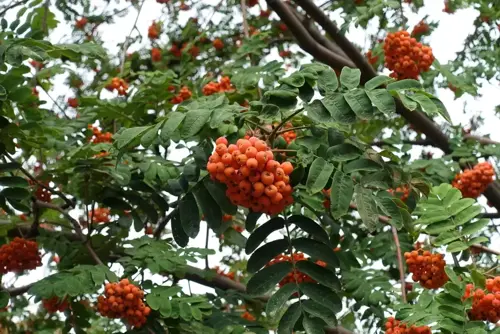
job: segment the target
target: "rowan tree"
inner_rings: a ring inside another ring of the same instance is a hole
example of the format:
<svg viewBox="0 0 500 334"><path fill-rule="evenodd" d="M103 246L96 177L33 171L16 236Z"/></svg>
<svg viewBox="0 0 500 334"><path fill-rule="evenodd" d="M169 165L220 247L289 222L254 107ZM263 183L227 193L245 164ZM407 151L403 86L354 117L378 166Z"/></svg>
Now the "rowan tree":
<svg viewBox="0 0 500 334"><path fill-rule="evenodd" d="M485 115L471 116L467 125L452 122L472 111L452 109L439 99L442 92L450 89L456 98L482 98L480 87L499 84L500 3L496 0L445 0L441 5L446 16L466 11L475 15L472 29L454 60L446 63L433 53L431 36L442 24L425 15L424 0L344 0L323 2L312 0L250 0L232 1L170 0L86 1L14 0L0 4L0 262L2 277L0 291L0 331L7 333L306 333L460 333L467 334L500 333L500 285L498 233L500 190L496 180L500 144L480 130L500 107L491 104ZM365 46L348 38L354 29L364 32ZM121 17L130 17L125 32L115 27ZM191 289L191 281L207 287L204 293ZM145 28L138 23L144 14L151 18ZM110 34L121 41L117 46L108 43ZM408 16L419 17L410 25Z"/></svg>

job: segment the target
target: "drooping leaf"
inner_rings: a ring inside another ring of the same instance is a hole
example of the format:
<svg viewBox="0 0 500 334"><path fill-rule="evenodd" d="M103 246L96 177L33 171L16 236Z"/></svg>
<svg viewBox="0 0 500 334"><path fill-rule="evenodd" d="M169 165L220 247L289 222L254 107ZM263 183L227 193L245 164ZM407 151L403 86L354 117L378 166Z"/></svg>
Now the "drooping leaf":
<svg viewBox="0 0 500 334"><path fill-rule="evenodd" d="M323 334L325 333L323 321L316 319L314 319L307 315L306 314L303 318L303 326L307 334Z"/></svg>
<svg viewBox="0 0 500 334"><path fill-rule="evenodd" d="M396 105L394 99L388 92L386 89L377 89L370 91L366 91L367 96L368 96L372 103L376 106L378 110L386 115L393 115L396 111Z"/></svg>
<svg viewBox="0 0 500 334"><path fill-rule="evenodd" d="M395 79L383 75L379 75L371 79L365 83L365 89L368 90L373 90L376 88L385 84L388 84L395 81Z"/></svg>
<svg viewBox="0 0 500 334"><path fill-rule="evenodd" d="M377 225L378 219L378 213L376 203L372 193L369 189L364 188L359 184L355 186L355 199L358 210L359 213L363 222L366 226L369 231L374 231Z"/></svg>
<svg viewBox="0 0 500 334"><path fill-rule="evenodd" d="M342 309L342 303L340 298L335 292L328 288L319 284L313 283L302 283L299 285L301 291L310 298L317 303L325 307L334 313L340 312Z"/></svg>
<svg viewBox="0 0 500 334"><path fill-rule="evenodd" d="M351 177L345 174L338 169L333 176L332 185L330 196L330 210L333 217L337 219L341 217L347 213L353 195L354 189L354 185Z"/></svg>
<svg viewBox="0 0 500 334"><path fill-rule="evenodd" d="M394 91L406 90L421 89L422 87L421 83L419 81L411 79L402 79L404 80L399 80L395 82L393 82L387 85L387 90Z"/></svg>
<svg viewBox="0 0 500 334"><path fill-rule="evenodd" d="M343 95L348 104L354 112L356 116L362 119L371 119L374 115L371 101L364 90L360 88L353 89Z"/></svg>
<svg viewBox="0 0 500 334"><path fill-rule="evenodd" d="M334 121L334 120L329 112L320 100L314 100L313 102L305 106L305 109L309 118L314 121L321 124L326 123L330 123Z"/></svg>
<svg viewBox="0 0 500 334"><path fill-rule="evenodd" d="M312 257L326 262L329 266L334 267L339 267L339 261L337 257L332 248L318 241L312 239L302 238L297 238L292 241L294 248L301 252L305 253Z"/></svg>
<svg viewBox="0 0 500 334"><path fill-rule="evenodd" d="M265 295L277 285L288 273L292 271L293 265L289 262L279 262L267 267L266 267L255 274L251 277L247 284L247 293L251 296L261 296Z"/></svg>
<svg viewBox="0 0 500 334"><path fill-rule="evenodd" d="M332 69L328 68L320 73L317 84L320 92L323 96L326 92L332 92L338 89L338 80L336 74Z"/></svg>
<svg viewBox="0 0 500 334"><path fill-rule="evenodd" d="M284 219L280 217L274 217L259 227L252 233L248 239L246 244L245 249L246 254L250 254L257 249L258 246L273 232L283 228L285 223Z"/></svg>
<svg viewBox="0 0 500 334"><path fill-rule="evenodd" d="M252 212L249 212L246 218L245 225L245 229L250 232L252 232L254 229L258 220L262 215L263 214L259 212L255 212L251 211Z"/></svg>
<svg viewBox="0 0 500 334"><path fill-rule="evenodd" d="M0 177L0 185L2 186L11 187L15 187L24 188L29 186L28 182L25 178L17 176L2 176L4 177Z"/></svg>
<svg viewBox="0 0 500 334"><path fill-rule="evenodd" d="M177 213L172 216L171 220L172 230L172 234L176 243L181 247L186 247L189 241L189 236L185 233L184 228L182 224L181 218L179 213Z"/></svg>
<svg viewBox="0 0 500 334"><path fill-rule="evenodd" d="M273 294L269 300L266 305L266 312L270 318L274 318L285 306L290 297L291 296L298 291L298 286L294 283L288 283L280 288L277 292Z"/></svg>
<svg viewBox="0 0 500 334"><path fill-rule="evenodd" d="M278 327L277 334L288 334L292 333L296 323L298 320L301 314L301 309L300 302L296 302L290 306L284 314L281 319Z"/></svg>
<svg viewBox="0 0 500 334"><path fill-rule="evenodd" d="M359 159L355 160L348 163L344 166L344 172L348 174L351 173L359 171L363 171L372 172L382 169L382 166L373 160L362 158Z"/></svg>
<svg viewBox="0 0 500 334"><path fill-rule="evenodd" d="M327 93L322 101L323 104L328 110L335 121L342 124L353 124L356 120L356 114L354 113L344 97L343 93Z"/></svg>
<svg viewBox="0 0 500 334"><path fill-rule="evenodd" d="M347 88L348 89L353 89L359 86L360 82L361 75L361 71L358 69L353 69L348 67L344 67L341 72L340 78L340 82L342 86Z"/></svg>
<svg viewBox="0 0 500 334"><path fill-rule="evenodd" d="M226 195L226 186L223 184L218 182L214 182L207 178L203 180L205 186L213 198L224 212L231 215L235 215L237 211L237 207L233 204L230 201Z"/></svg>
<svg viewBox="0 0 500 334"><path fill-rule="evenodd" d="M329 178L333 171L334 167L333 165L329 163L325 160L320 157L315 159L310 168L306 184L307 190L312 194L316 193L320 191L324 188L327 183Z"/></svg>
<svg viewBox="0 0 500 334"><path fill-rule="evenodd" d="M301 215L291 215L287 220L288 223L292 223L299 227L304 231L318 240L328 245L330 242L328 235L325 230L321 226L311 219L305 216Z"/></svg>
<svg viewBox="0 0 500 334"><path fill-rule="evenodd" d="M326 154L328 159L335 161L343 162L355 159L359 157L362 153L360 149L353 145L346 143L333 146L328 149Z"/></svg>
<svg viewBox="0 0 500 334"><path fill-rule="evenodd" d="M198 234L200 229L200 216L197 203L195 198L192 193L188 193L179 201L179 208L180 220L182 224L182 227L186 235L187 235L191 238L195 238Z"/></svg>
<svg viewBox="0 0 500 334"><path fill-rule="evenodd" d="M319 283L334 290L340 291L341 285L340 281L333 272L311 261L298 261L296 264L297 269L301 272L306 274Z"/></svg>
<svg viewBox="0 0 500 334"><path fill-rule="evenodd" d="M287 249L288 245L288 241L285 239L279 239L270 242L257 249L250 257L247 263L247 269L249 273L255 273L272 260L273 258L282 253Z"/></svg>
<svg viewBox="0 0 500 334"><path fill-rule="evenodd" d="M212 111L205 109L198 109L196 110L192 110L187 113L184 120L181 130L181 134L183 138L189 138L197 134L207 123L210 118Z"/></svg>
<svg viewBox="0 0 500 334"><path fill-rule="evenodd" d="M222 219L222 213L221 209L217 203L212 197L210 193L204 185L203 183L198 183L198 185L194 187L193 192L197 202L203 213L206 221L212 230L217 233L221 225Z"/></svg>

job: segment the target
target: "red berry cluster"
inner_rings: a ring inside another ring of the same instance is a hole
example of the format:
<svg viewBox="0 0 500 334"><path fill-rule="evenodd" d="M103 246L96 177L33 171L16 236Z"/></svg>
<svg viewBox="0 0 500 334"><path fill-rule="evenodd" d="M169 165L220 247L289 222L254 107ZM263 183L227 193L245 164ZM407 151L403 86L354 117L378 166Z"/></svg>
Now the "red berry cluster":
<svg viewBox="0 0 500 334"><path fill-rule="evenodd" d="M483 162L474 166L473 169L466 169L461 173L457 174L452 182L452 186L460 190L464 198L476 198L480 196L493 181L493 178L495 174L494 170L491 164L487 162Z"/></svg>
<svg viewBox="0 0 500 334"><path fill-rule="evenodd" d="M258 15L262 18L269 18L269 17L271 14L271 10L269 9L267 10L262 10L260 11L260 15Z"/></svg>
<svg viewBox="0 0 500 334"><path fill-rule="evenodd" d="M124 79L123 79L115 77L111 80L111 83L106 86L106 89L110 91L117 90L119 95L122 96L126 95L128 90L129 86Z"/></svg>
<svg viewBox="0 0 500 334"><path fill-rule="evenodd" d="M252 7L256 6L259 2L259 0L247 0L246 2L248 7Z"/></svg>
<svg viewBox="0 0 500 334"><path fill-rule="evenodd" d="M298 282L296 283L308 282L315 283L316 281L306 274L301 272L295 269L291 272L284 278L279 282L279 286L281 287L289 283L293 283ZM296 252L291 256L282 254L277 256L266 265L270 266L277 263L284 262L290 262L295 263L301 261L308 261L304 254L300 252ZM319 260L314 263L323 267L327 267L325 262Z"/></svg>
<svg viewBox="0 0 500 334"><path fill-rule="evenodd" d="M179 91L180 92L169 101L173 104L177 104L181 103L186 100L190 99L192 97L192 93L188 87L187 86L183 86Z"/></svg>
<svg viewBox="0 0 500 334"><path fill-rule="evenodd" d="M43 299L42 302L43 307L45 308L48 313L64 312L67 308L68 309L69 305L66 299L62 300L62 301L56 296L49 299Z"/></svg>
<svg viewBox="0 0 500 334"><path fill-rule="evenodd" d="M89 212L89 220L92 219L92 223L98 224L101 223L109 223L110 221L110 209L108 208L97 208L94 210L93 217L91 212Z"/></svg>
<svg viewBox="0 0 500 334"><path fill-rule="evenodd" d="M428 24L421 20L413 29L411 35L414 36L419 36L428 33L430 29Z"/></svg>
<svg viewBox="0 0 500 334"><path fill-rule="evenodd" d="M297 135L295 131L291 130L281 134L281 138L282 136L288 144L289 144L297 138ZM289 122L284 125L284 129L289 129L293 128L293 127L292 123Z"/></svg>
<svg viewBox="0 0 500 334"><path fill-rule="evenodd" d="M104 316L110 318L121 318L126 320L132 326L139 328L146 323L147 317L152 310L143 303L144 292L140 288L130 283L128 279L123 279L118 283L109 283L105 285L105 289L104 296L99 296L97 307L99 312Z"/></svg>
<svg viewBox="0 0 500 334"><path fill-rule="evenodd" d="M370 50L366 53L366 57L368 61L371 65L375 65L378 61L379 60L379 56L375 56L372 54L372 50Z"/></svg>
<svg viewBox="0 0 500 334"><path fill-rule="evenodd" d="M39 93L37 89L35 88L37 87L33 87L32 90L32 95L36 96L34 97L39 97Z"/></svg>
<svg viewBox="0 0 500 334"><path fill-rule="evenodd" d="M41 257L38 248L37 242L16 237L10 243L2 245L0 248L0 274L5 274L8 272L21 272L25 270L31 270L41 266Z"/></svg>
<svg viewBox="0 0 500 334"><path fill-rule="evenodd" d="M88 23L88 19L84 17L80 19L75 22L75 25L76 29L83 30L87 23Z"/></svg>
<svg viewBox="0 0 500 334"><path fill-rule="evenodd" d="M488 321L494 323L500 322L500 276L498 276L493 279L486 279L486 290L480 289L481 288L474 289L474 284L467 284L465 295L462 299L473 298L472 308L469 312L469 315L472 320Z"/></svg>
<svg viewBox="0 0 500 334"><path fill-rule="evenodd" d="M293 165L289 162L280 163L274 160L274 156L266 142L254 137L248 139L239 139L236 145L232 144L228 146L227 138L221 137L217 139L215 152L210 156L207 169L213 179L226 184L228 188L226 194L233 204L250 208L255 212L262 212L272 215L282 212L285 207L293 202L292 193L293 189L289 183L289 176L293 170Z"/></svg>
<svg viewBox="0 0 500 334"><path fill-rule="evenodd" d="M241 318L242 318L248 321L252 321L252 322L256 320L256 319L250 312L246 311L245 312L241 314Z"/></svg>
<svg viewBox="0 0 500 334"><path fill-rule="evenodd" d="M218 50L220 50L224 48L224 43L220 38L216 38L212 43L213 47Z"/></svg>
<svg viewBox="0 0 500 334"><path fill-rule="evenodd" d="M35 198L36 196L37 200L47 203L50 203L51 201L51 192L47 189L45 187L39 186L36 189L35 194ZM48 182L44 185L48 186Z"/></svg>
<svg viewBox="0 0 500 334"><path fill-rule="evenodd" d="M389 317L385 325L386 330L384 334L431 334L431 329L427 326L423 326L417 327L413 325L409 327L407 325L392 317Z"/></svg>
<svg viewBox="0 0 500 334"><path fill-rule="evenodd" d="M156 0L157 3L163 4L167 4L171 1L169 0Z"/></svg>
<svg viewBox="0 0 500 334"><path fill-rule="evenodd" d="M43 67L44 69L44 64L41 62L39 62L35 60L32 60L29 62L32 67L33 67L38 71L42 69Z"/></svg>
<svg viewBox="0 0 500 334"><path fill-rule="evenodd" d="M161 60L161 55L162 57L161 50L158 48L152 48L151 53L151 58L153 62L157 62Z"/></svg>
<svg viewBox="0 0 500 334"><path fill-rule="evenodd" d="M291 56L292 52L291 54L291 51L287 50L283 50L279 52L279 56L283 58L287 58Z"/></svg>
<svg viewBox="0 0 500 334"><path fill-rule="evenodd" d="M420 43L414 38L410 37L410 35L406 30L393 33L389 33L386 38L384 44L385 66L392 71L393 71L390 76L397 79L417 79L420 73L428 71L434 59L433 53L431 48Z"/></svg>
<svg viewBox="0 0 500 334"><path fill-rule="evenodd" d="M331 189L326 189L328 190L323 189L322 192L324 196L323 205L325 209L329 210L330 208L331 203L330 201Z"/></svg>
<svg viewBox="0 0 500 334"><path fill-rule="evenodd" d="M400 200L404 202L408 199L410 192L408 187L398 187L395 189L389 189L388 192L390 193L394 196L399 196Z"/></svg>
<svg viewBox="0 0 500 334"><path fill-rule="evenodd" d="M90 139L89 141L95 144L99 143L112 142L112 133L108 132L102 133L98 128L94 127L90 124L89 124L87 129L91 129L93 133L93 135Z"/></svg>
<svg viewBox="0 0 500 334"><path fill-rule="evenodd" d="M68 98L68 101L67 102L69 106L73 108L77 108L79 104L77 98Z"/></svg>
<svg viewBox="0 0 500 334"><path fill-rule="evenodd" d="M158 38L160 33L160 28L158 24L154 21L153 22L148 28L148 38L152 39L153 40Z"/></svg>
<svg viewBox="0 0 500 334"><path fill-rule="evenodd" d="M218 83L216 82L211 82L205 85L202 89L202 91L203 95L207 96L222 92L235 90L231 83L229 77L225 76L220 79Z"/></svg>
<svg viewBox="0 0 500 334"><path fill-rule="evenodd" d="M409 271L413 274L412 279L416 282L418 281L424 288L431 289L437 289L443 286L448 281L448 277L446 274L444 269L446 264L444 260L444 256L441 254L433 254L429 251L416 250L411 252L407 252L404 254Z"/></svg>
<svg viewBox="0 0 500 334"><path fill-rule="evenodd" d="M183 50L187 47L188 43L184 43L180 48L175 44L172 45L169 51L171 52L173 56L177 57L181 57L182 53ZM199 55L200 51L199 47L198 47L194 45L189 49L188 53L192 55L190 56L196 57Z"/></svg>

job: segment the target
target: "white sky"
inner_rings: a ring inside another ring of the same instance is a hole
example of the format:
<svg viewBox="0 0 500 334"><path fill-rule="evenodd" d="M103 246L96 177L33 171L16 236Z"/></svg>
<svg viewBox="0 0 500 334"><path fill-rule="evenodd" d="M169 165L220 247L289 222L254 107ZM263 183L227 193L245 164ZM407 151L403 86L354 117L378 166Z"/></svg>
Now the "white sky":
<svg viewBox="0 0 500 334"><path fill-rule="evenodd" d="M467 35L473 31L473 22L478 14L474 9L459 10L453 15L442 13L443 1L437 0L427 0L424 7L418 15L411 13L405 3L405 13L408 17L408 23L411 28L428 14L428 21L439 21L440 25L427 40L432 48L435 56L441 64L445 64L449 61L455 59L455 52L462 50L462 44ZM500 132L494 131L500 127L500 121L494 114L494 106L500 103L500 86L496 84L485 84L480 91L483 96L478 98L466 96L454 101L454 94L448 89L439 89L438 96L447 107L454 124L461 123L466 126L470 117L464 115L463 108L465 102L468 106L468 110L481 113L482 117L487 118L484 126L478 130L479 134L490 134L493 139L500 140ZM120 50L116 45L123 42L131 29L137 13L133 8L126 17L115 17L115 23L99 27L98 31L104 42L104 46L113 54L119 54ZM138 29L145 35L152 21L158 19L164 6L152 0L146 0L137 22ZM52 43L65 42L70 42L72 27L64 23L62 16L58 13L57 17L61 23L51 34L50 39ZM52 97L61 97L61 101L65 102L72 93L63 84L65 76L58 76L54 79L55 85L51 93ZM14 286L21 286L40 279L49 273L45 265L18 279ZM366 45L366 35L363 30L352 27L348 34L349 39L360 45ZM202 225L200 235L195 239L190 241L189 246L204 247L206 225ZM148 38L143 38L143 43L130 46L128 52L151 47ZM195 283L191 283L192 293L201 293L212 290ZM229 255L229 250L210 257L211 266L216 265L224 255ZM218 240L212 233L208 247L217 250L219 245ZM92 2L98 9L96 13L102 11L103 1L93 0ZM108 8L116 7L121 8L130 2L120 1L118 6L112 1ZM182 152L174 152L172 159L179 161L182 157ZM17 9L6 14L6 19L11 22ZM188 12L181 12L181 19L185 20L194 14ZM52 103L42 91L39 98L48 100L48 107ZM206 0L207 3L216 4L219 0ZM205 263L201 260L196 266L203 268ZM255 7L251 12L259 13ZM161 42L166 43L165 36ZM102 96L110 97L108 93ZM371 33L376 29L369 29ZM265 5L266 1L260 0ZM214 21L218 18L215 14ZM10 281L6 276L5 281Z"/></svg>

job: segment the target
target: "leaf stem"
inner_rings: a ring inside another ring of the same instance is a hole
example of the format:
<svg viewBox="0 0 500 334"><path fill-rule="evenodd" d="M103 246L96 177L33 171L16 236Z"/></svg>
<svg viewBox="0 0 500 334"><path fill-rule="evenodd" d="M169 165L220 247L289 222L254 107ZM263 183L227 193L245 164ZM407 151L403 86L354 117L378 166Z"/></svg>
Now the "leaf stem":
<svg viewBox="0 0 500 334"><path fill-rule="evenodd" d="M402 299L405 304L407 302L406 291L406 287L405 274L403 264L401 249L398 235L397 230L394 226L391 226L394 241L396 248L396 252L399 270L400 276L401 285Z"/></svg>

